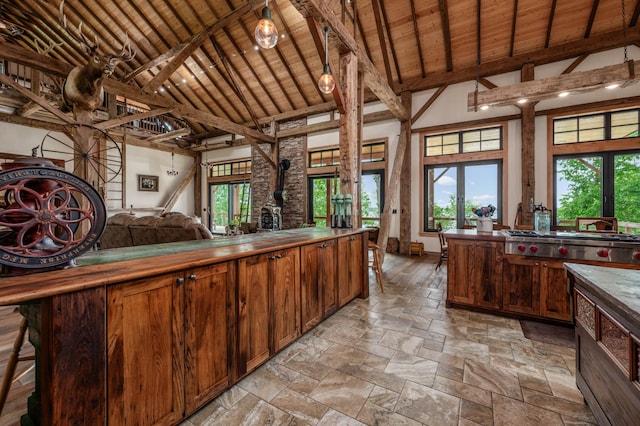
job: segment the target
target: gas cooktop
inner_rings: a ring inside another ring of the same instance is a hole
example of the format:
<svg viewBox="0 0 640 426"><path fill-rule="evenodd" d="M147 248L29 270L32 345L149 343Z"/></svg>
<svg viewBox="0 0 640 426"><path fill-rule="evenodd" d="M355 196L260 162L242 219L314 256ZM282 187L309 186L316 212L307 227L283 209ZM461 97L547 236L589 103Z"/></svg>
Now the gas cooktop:
<svg viewBox="0 0 640 426"><path fill-rule="evenodd" d="M505 237L505 253L537 257L543 257L569 260L573 259L632 264L640 264L640 234L619 234L584 232L564 232L560 231L544 232L525 230L507 230L502 232Z"/></svg>
<svg viewBox="0 0 640 426"><path fill-rule="evenodd" d="M544 238L557 239L563 239L572 240L577 239L586 240L609 241L632 242L636 242L640 243L640 234L619 234L603 233L581 232L570 232L558 231L544 232L528 230L505 230L507 231L502 231L505 236L510 237Z"/></svg>

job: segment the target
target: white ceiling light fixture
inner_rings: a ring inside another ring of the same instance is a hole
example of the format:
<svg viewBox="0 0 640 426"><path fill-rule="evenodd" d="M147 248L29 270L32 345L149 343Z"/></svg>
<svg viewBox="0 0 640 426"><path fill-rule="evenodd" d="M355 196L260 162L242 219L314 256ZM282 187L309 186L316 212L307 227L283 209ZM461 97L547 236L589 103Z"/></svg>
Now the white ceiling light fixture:
<svg viewBox="0 0 640 426"><path fill-rule="evenodd" d="M622 23L624 43L624 63L591 70L562 74L558 76L522 82L507 86L499 87L483 91L476 91L468 93L468 111L476 111L485 107L494 107L520 104L522 99L528 99L529 102L533 102L587 92L602 88L614 89L620 87L624 87L636 82L638 78L636 75L634 61L627 57L625 0L621 0L622 6Z"/></svg>
<svg viewBox="0 0 640 426"><path fill-rule="evenodd" d="M323 68L323 72L318 81L318 86L320 91L325 94L329 94L332 93L335 87L335 80L332 74L328 61L328 38L329 26L324 27L325 39L325 63Z"/></svg>
<svg viewBox="0 0 640 426"><path fill-rule="evenodd" d="M255 36L256 42L261 48L269 49L276 46L278 39L278 31L276 26L272 19L271 11L268 6L268 0L265 0L265 6L262 10L261 18L258 22L255 29Z"/></svg>

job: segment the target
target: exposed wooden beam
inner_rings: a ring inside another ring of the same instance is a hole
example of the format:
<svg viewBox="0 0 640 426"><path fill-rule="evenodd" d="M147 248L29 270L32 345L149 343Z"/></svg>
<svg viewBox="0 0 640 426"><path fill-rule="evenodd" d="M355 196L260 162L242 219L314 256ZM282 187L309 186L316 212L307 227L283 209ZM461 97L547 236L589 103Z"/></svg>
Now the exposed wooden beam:
<svg viewBox="0 0 640 426"><path fill-rule="evenodd" d="M232 66L229 62L227 56L217 42L213 36L210 39L218 56L221 61L230 81L232 88L242 103L249 114L256 128L260 129L260 123L259 123L255 112L249 103L243 91L237 76Z"/></svg>
<svg viewBox="0 0 640 426"><path fill-rule="evenodd" d="M537 66L577 57L583 54L595 53L621 47L625 45L640 42L640 26L626 30L626 40L622 31L615 31L572 42L561 44L554 47L484 63L480 64L480 76L488 76L517 71L521 69L523 63L531 62ZM413 92L435 88L447 83L452 84L475 80L477 72L476 65L451 72L442 72L429 74L426 79L418 79L406 82L395 89L399 92L408 90Z"/></svg>
<svg viewBox="0 0 640 426"><path fill-rule="evenodd" d="M355 53L359 63L359 67L364 73L366 85L394 114L400 120L408 119L410 114L398 99L394 91L380 74L377 69L371 61L363 52L356 40L352 37L337 16L320 0L291 0L291 3L302 13L304 17L313 16L320 21L326 21L342 44L349 50Z"/></svg>
<svg viewBox="0 0 640 426"><path fill-rule="evenodd" d="M171 132L158 134L144 139L151 142L159 143L164 142L184 136L189 135L190 133L190 129L184 128L182 129L178 129Z"/></svg>
<svg viewBox="0 0 640 426"><path fill-rule="evenodd" d="M30 90L26 89L9 77L1 73L0 74L0 83L10 86L24 96L37 104L54 115L59 119L69 124L75 123L75 120L68 116L60 110L52 105L44 98L36 95Z"/></svg>
<svg viewBox="0 0 640 426"><path fill-rule="evenodd" d="M143 91L152 92L159 88L186 60L189 57L193 54L195 50L199 48L206 39L217 30L223 28L231 22L236 20L242 15L263 4L261 0L252 0L247 3L232 11L211 25L207 27L192 37L174 57L168 65L161 69L159 73L143 87Z"/></svg>
<svg viewBox="0 0 640 426"><path fill-rule="evenodd" d="M383 26L381 9L379 0L371 0L377 34L384 65L386 76L386 80L389 82L394 81L393 80L386 41L385 34L385 30Z"/></svg>
<svg viewBox="0 0 640 426"><path fill-rule="evenodd" d="M518 0L514 0L513 12L512 17L511 24L510 47L509 52L509 56L512 57L514 53L515 45L515 38L516 30L517 26L516 26L518 14Z"/></svg>
<svg viewBox="0 0 640 426"><path fill-rule="evenodd" d="M552 0L547 26L545 41L545 48L548 48L550 43L551 36L556 7L557 5L557 0Z"/></svg>
<svg viewBox="0 0 640 426"><path fill-rule="evenodd" d="M127 115L95 124L94 127L104 130L120 126L129 123L133 121L140 120L150 117L161 115L172 111L168 108L156 108L148 111L130 115Z"/></svg>
<svg viewBox="0 0 640 426"><path fill-rule="evenodd" d="M198 162L199 161L195 161L191 168L188 174L184 178L181 183L172 194L167 201L162 209L161 214L171 211L177 202L180 196L185 190L193 179L197 171L200 166Z"/></svg>
<svg viewBox="0 0 640 426"><path fill-rule="evenodd" d="M425 103L416 114L412 117L411 122L412 126L426 111L438 98L444 91L447 87L449 86L445 84L437 89L437 90Z"/></svg>
<svg viewBox="0 0 640 426"><path fill-rule="evenodd" d="M338 129L340 121L336 119L299 127L278 132L276 138L281 139L287 137L306 135L331 130ZM371 113L364 115L363 120L365 124L389 120L393 120L395 117L390 111L381 111L379 112Z"/></svg>
<svg viewBox="0 0 640 426"><path fill-rule="evenodd" d="M562 73L562 74L566 74L570 73L582 63L589 55L585 54L581 55L572 62Z"/></svg>
<svg viewBox="0 0 640 426"><path fill-rule="evenodd" d="M3 122L25 126L29 127L38 128L51 131L61 132L62 133L66 130L65 125L42 120L24 117L17 115L10 114L4 113L0 113L0 121Z"/></svg>
<svg viewBox="0 0 640 426"><path fill-rule="evenodd" d="M415 0L409 0L411 9L412 23L413 23L414 35L416 39L416 43L418 52L419 61L421 69L421 73L422 79L426 77L425 63L422 52L423 49L420 37L420 33L417 21L417 16L415 6Z"/></svg>
<svg viewBox="0 0 640 426"><path fill-rule="evenodd" d="M386 34L388 38L388 42L391 53L391 59L393 60L393 64L395 68L398 81L401 85L402 81L402 76L400 70L399 62L397 58L396 50L393 36L392 38L391 29L387 15L385 4L383 1L380 1L380 9L382 13L382 22L384 26ZM393 82L393 79L387 79L389 83Z"/></svg>
<svg viewBox="0 0 640 426"><path fill-rule="evenodd" d="M442 26L444 44L447 67L447 71L449 72L453 70L452 48L451 43L451 37L449 21L448 9L448 5L447 0L439 0L438 3Z"/></svg>
<svg viewBox="0 0 640 426"><path fill-rule="evenodd" d="M179 103L165 97L152 93L147 93L141 90L110 78L104 80L103 84L105 91L117 94L122 96L148 105L152 107L170 108L176 115L189 118L195 121L233 133L267 143L276 143L273 138L258 131L216 116L208 112L202 111L190 106ZM66 76L73 67L72 65L29 51L21 47L4 43L1 46L4 58L44 71L62 76Z"/></svg>
<svg viewBox="0 0 640 426"><path fill-rule="evenodd" d="M538 80L533 80L478 92L472 92L468 94L468 110L473 111L478 106L494 106L515 105L520 99L527 99L530 103L555 96L562 92L574 92L590 91L603 86L614 83L623 84L636 78L633 60L628 62L596 69L549 77Z"/></svg>
<svg viewBox="0 0 640 426"><path fill-rule="evenodd" d="M598 7L599 3L599 0L593 0L593 2L590 15L585 32L584 38L586 38L590 37L593 25Z"/></svg>

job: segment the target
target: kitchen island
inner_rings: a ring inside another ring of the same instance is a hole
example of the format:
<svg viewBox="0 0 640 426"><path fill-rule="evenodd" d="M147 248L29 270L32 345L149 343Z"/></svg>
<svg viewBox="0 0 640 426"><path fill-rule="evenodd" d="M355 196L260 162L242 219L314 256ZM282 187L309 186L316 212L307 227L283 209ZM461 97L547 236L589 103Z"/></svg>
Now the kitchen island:
<svg viewBox="0 0 640 426"><path fill-rule="evenodd" d="M573 295L576 338L576 379L577 385L600 425L626 425L637 424L640 417L640 382L639 378L640 346L640 271L568 263L565 265L570 282L570 289Z"/></svg>
<svg viewBox="0 0 640 426"><path fill-rule="evenodd" d="M79 257L75 268L0 279L0 305L21 304L21 313L28 318L30 339L36 349L36 390L30 398L28 413L21 423L46 425L107 424L176 424L232 385L355 297L368 298L367 231L307 228L226 238L133 247L92 253Z"/></svg>
<svg viewBox="0 0 640 426"><path fill-rule="evenodd" d="M474 230L449 230L444 233L448 247L447 292L447 307L465 307L522 318L538 319L559 324L572 325L570 294L567 290L567 281L564 264L568 262L632 269L640 269L640 243L632 236L603 234L554 232L546 233L537 233L533 231L504 231L478 232Z"/></svg>

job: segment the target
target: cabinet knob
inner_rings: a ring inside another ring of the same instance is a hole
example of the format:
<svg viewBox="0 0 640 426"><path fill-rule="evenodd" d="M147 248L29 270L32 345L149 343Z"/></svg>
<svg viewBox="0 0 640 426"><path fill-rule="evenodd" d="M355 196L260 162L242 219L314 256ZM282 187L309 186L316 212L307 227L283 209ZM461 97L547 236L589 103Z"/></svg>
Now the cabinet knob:
<svg viewBox="0 0 640 426"><path fill-rule="evenodd" d="M177 284L180 285L184 284L185 280L183 277L181 277L176 279Z"/></svg>
<svg viewBox="0 0 640 426"><path fill-rule="evenodd" d="M318 247L322 248L326 248L327 246L326 242L325 244L322 244Z"/></svg>
<svg viewBox="0 0 640 426"><path fill-rule="evenodd" d="M195 274L191 274L189 277L189 278L191 281L195 281L197 277L196 276Z"/></svg>

